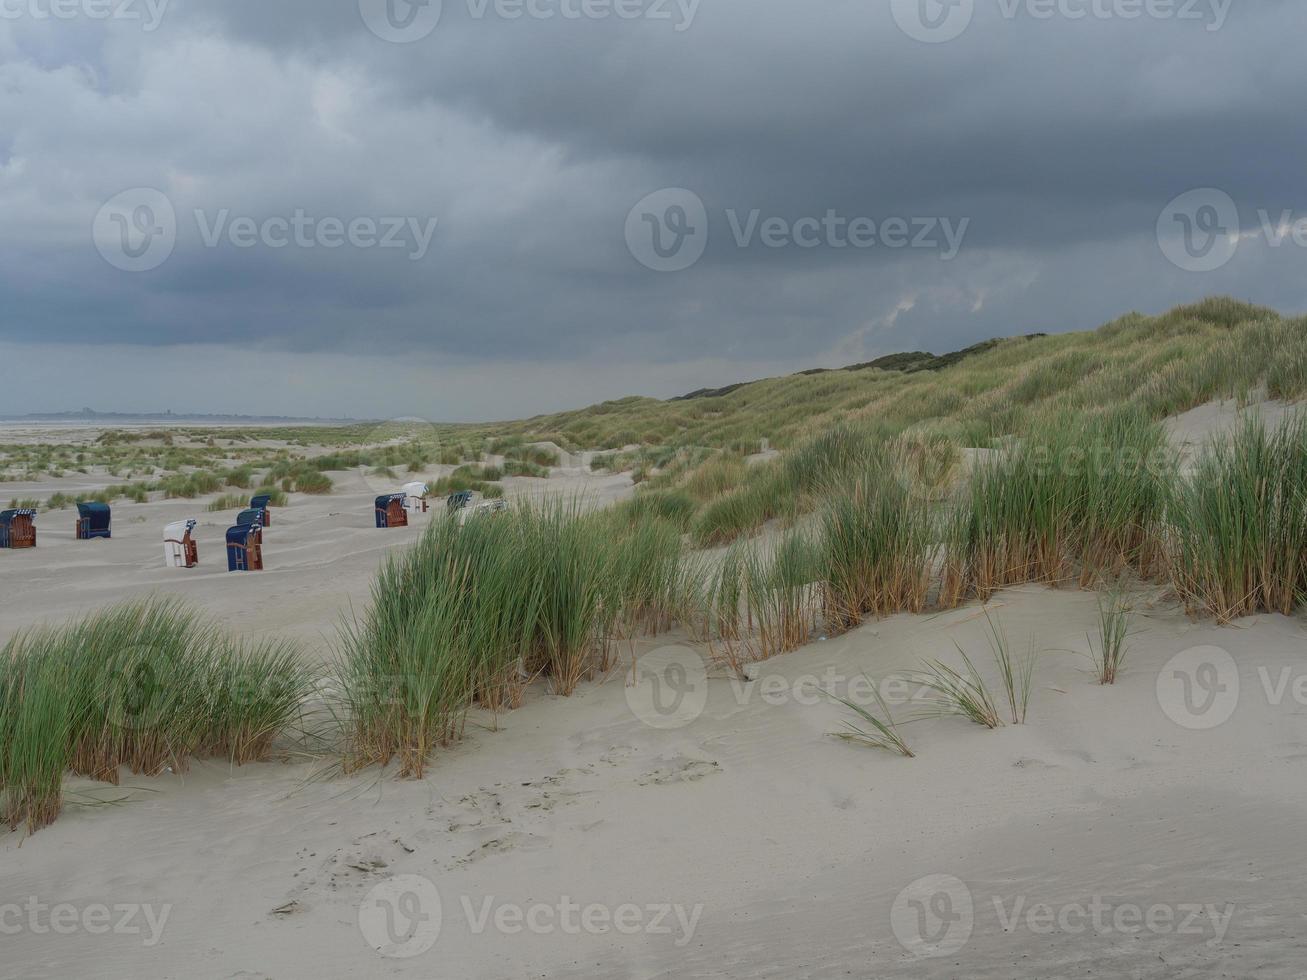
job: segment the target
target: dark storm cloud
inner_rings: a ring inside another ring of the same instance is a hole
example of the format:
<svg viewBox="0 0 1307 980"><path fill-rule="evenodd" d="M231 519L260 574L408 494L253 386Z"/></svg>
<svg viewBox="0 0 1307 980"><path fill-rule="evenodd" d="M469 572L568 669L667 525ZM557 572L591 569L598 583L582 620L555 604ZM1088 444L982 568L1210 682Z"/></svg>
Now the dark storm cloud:
<svg viewBox="0 0 1307 980"><path fill-rule="evenodd" d="M1211 292L1231 292L1295 312L1307 307L1300 246L1250 234L1230 262L1209 273L1186 272L1167 260L1154 237L1159 213L1181 191L1216 186L1232 197L1245 232L1259 228L1259 212L1307 214L1302 170L1307 134L1291 113L1307 69L1287 39L1303 36L1307 9L1287 0L976 0L970 26L945 44L915 41L897 25L891 1L672 0L668 19L505 18L479 0L446 0L431 34L407 45L376 37L353 0L173 0L153 31L129 20L55 22L30 15L43 0L0 0L21 15L0 22L0 340L20 343L90 341L147 347L207 343L247 350L350 354L384 347L414 364L433 357L486 373L511 362L687 365L713 359L796 368L851 361L902 348L953 349L991 335L1089 327L1133 308L1153 310ZM709 237L704 257L685 271L654 273L633 258L624 233L629 209L644 196L667 186L692 189L706 206ZM955 258L936 248L767 247L759 229L767 219L819 221L830 214L844 230L853 219L947 220L961 235ZM91 227L106 200L138 186L163 190L177 217L175 247L150 271L122 272L96 250L120 225ZM321 222L406 222L395 248L345 243ZM304 237L279 246L298 213L314 223ZM579 10L582 0L536 0L540 10ZM659 371L659 395L678 391L675 370ZM738 246L733 228L754 221L748 247ZM251 246L236 229L244 218L259 229ZM577 403L600 391L571 384ZM654 0L631 0L627 9L648 12Z"/></svg>

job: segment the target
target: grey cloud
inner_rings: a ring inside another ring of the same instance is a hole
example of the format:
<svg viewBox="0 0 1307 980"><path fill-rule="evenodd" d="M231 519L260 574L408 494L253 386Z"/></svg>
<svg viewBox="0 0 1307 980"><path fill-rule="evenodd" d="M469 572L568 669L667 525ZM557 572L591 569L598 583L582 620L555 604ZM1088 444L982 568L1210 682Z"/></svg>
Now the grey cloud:
<svg viewBox="0 0 1307 980"><path fill-rule="evenodd" d="M388 45L367 31L354 1L174 0L158 32L117 24L0 22L0 341L24 344L86 342L162 350L181 343L342 358L388 346L492 379L521 357L573 378L567 392L578 403L600 396L601 384L568 365L613 363L631 390L664 395L747 376L745 365L792 370L908 348L953 349L992 335L1088 327L1133 308L1154 310L1212 292L1230 292L1291 311L1307 308L1299 248L1246 241L1232 263L1213 274L1184 273L1167 262L1152 236L1162 206L1185 189L1215 185L1236 199L1244 228L1256 227L1258 210L1307 212L1300 172L1307 136L1291 112L1307 71L1291 45L1267 42L1303 35L1307 10L1286 0L1235 2L1219 32L1192 22L1003 19L998 0L977 0L975 22L958 40L930 46L899 32L886 3L704 0L690 28L678 34L668 23L476 20L451 0L432 36L412 45ZM783 217L936 216L970 220L961 253L951 263L917 250L735 247L726 209ZM203 247L194 210L265 220L302 209L317 216L439 218L429 252L419 261L381 249ZM703 260L684 273L654 274L633 259L622 236L628 210L647 193L669 185L694 189L708 206L711 235ZM166 191L181 222L173 256L151 272L125 274L99 258L89 232L102 203L138 185ZM355 390L333 414L373 412L378 402ZM720 366L724 377L701 378L702 365Z"/></svg>

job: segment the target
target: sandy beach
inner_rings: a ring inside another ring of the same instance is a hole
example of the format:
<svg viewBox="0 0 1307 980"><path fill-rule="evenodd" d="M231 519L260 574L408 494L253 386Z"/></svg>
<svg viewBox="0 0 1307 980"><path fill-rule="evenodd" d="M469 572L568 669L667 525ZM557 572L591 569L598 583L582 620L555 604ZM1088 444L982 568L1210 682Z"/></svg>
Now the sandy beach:
<svg viewBox="0 0 1307 980"><path fill-rule="evenodd" d="M294 493L289 507L274 509L273 525L265 531L265 572L255 576L227 574L224 532L234 523L237 510L208 513L206 500L152 500L144 505L120 500L113 506L114 536L110 541L76 541L74 532L77 510L43 511L37 518L39 547L34 550L5 552L0 577L5 596L0 627L0 644L21 629L66 618L149 592L182 597L244 635L286 634L321 648L344 617L367 606L373 578L388 554L414 542L444 503L436 500L428 514L414 514L408 527L377 531L374 520L374 499L412 480L434 481L452 472L453 466L433 466L425 472L389 479L362 470L330 473L335 485L329 497ZM633 490L629 475L592 474L578 466L554 470L550 479L508 478L503 483L507 499L558 495L594 506L609 505ZM189 571L165 568L162 556L163 528L171 522L195 518L201 565ZM45 499L55 492L70 494L103 488L108 478L91 475L3 484L3 497Z"/></svg>
<svg viewBox="0 0 1307 980"><path fill-rule="evenodd" d="M623 672L585 688L566 705L541 694L509 716L477 716L466 743L444 754L423 782L396 782L376 773L341 781L316 781L312 762L254 766L238 771L207 763L183 777L126 781L120 791L81 785L88 797L119 799L113 807L72 807L56 825L31 839L3 839L6 901L139 903L167 916L156 938L140 918L140 935L22 934L5 939L4 976L52 978L100 971L164 977L547 977L1075 976L1298 976L1304 952L1296 886L1307 866L1294 842L1307 808L1300 767L1307 761L1307 707L1301 701L1303 623L1265 615L1228 630L1192 623L1168 604L1146 605L1129 667L1114 689L1096 686L1083 656L1096 611L1092 595L1023 588L1006 592L989 606L1016 638L1028 635L1043 649L1029 724L985 733L957 718L906 725L917 758L901 759L832 740L842 712L807 693L814 683L891 675L952 646L984 646L983 618L975 608L927 618L901 616L764 664L756 682L709 679L703 712L679 728L653 728L641 688L628 689ZM1176 653L1213 644L1238 661L1239 701L1226 722L1209 730L1188 729L1158 677ZM441 915L438 934L388 958L371 947L381 934L359 910L388 899L395 876L416 876L434 887L420 913ZM936 875L951 905L926 907L970 916L921 924L894 904L904 889ZM567 903L609 911L634 905L624 935L597 917L588 929ZM942 935L944 954L922 957L913 937ZM1095 901L1107 904L1101 931L1092 927ZM514 917L539 906L535 931Z"/></svg>

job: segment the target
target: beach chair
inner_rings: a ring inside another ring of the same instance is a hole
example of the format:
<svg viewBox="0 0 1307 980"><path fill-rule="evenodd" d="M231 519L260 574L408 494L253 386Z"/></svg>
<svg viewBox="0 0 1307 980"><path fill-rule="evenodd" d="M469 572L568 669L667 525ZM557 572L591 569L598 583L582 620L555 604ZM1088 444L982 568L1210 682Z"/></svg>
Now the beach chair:
<svg viewBox="0 0 1307 980"><path fill-rule="evenodd" d="M265 526L262 520L263 512L256 509L247 509L239 514L237 518L237 526L257 526L262 530Z"/></svg>
<svg viewBox="0 0 1307 980"><path fill-rule="evenodd" d="M471 519L499 514L507 511L507 501L503 499L495 499L493 500L483 500L478 502L473 506L465 508L458 513L458 520L461 526Z"/></svg>
<svg viewBox="0 0 1307 980"><path fill-rule="evenodd" d="M262 541L262 528L258 523L252 524L240 524L227 530L226 545L229 571L250 571L263 570Z"/></svg>
<svg viewBox="0 0 1307 980"><path fill-rule="evenodd" d="M271 520L269 507L272 499L271 495L258 495L252 497L249 505L250 509L260 511L262 516L261 525L265 528L270 526Z"/></svg>
<svg viewBox="0 0 1307 980"><path fill-rule="evenodd" d="M404 493L397 493L377 497L375 501L375 519L377 528L391 528L407 526L408 522L405 506L406 497Z"/></svg>
<svg viewBox="0 0 1307 980"><path fill-rule="evenodd" d="M108 504L95 502L77 503L79 516L76 522L76 540L88 540L100 538L111 539L111 509Z"/></svg>
<svg viewBox="0 0 1307 980"><path fill-rule="evenodd" d="M428 509L427 497L430 492L428 485L423 482L413 482L404 486L405 507L412 513L425 513Z"/></svg>
<svg viewBox="0 0 1307 980"><path fill-rule="evenodd" d="M36 530L34 524L37 511L33 509L14 509L0 512L0 549L23 549L36 547Z"/></svg>
<svg viewBox="0 0 1307 980"><path fill-rule="evenodd" d="M472 503L474 496L473 491L463 491L449 495L446 502L448 512L452 514L465 509Z"/></svg>
<svg viewBox="0 0 1307 980"><path fill-rule="evenodd" d="M197 520L189 519L167 525L164 530L164 545L165 565L169 567L190 568L198 565L198 551L196 542L192 539L192 533L197 524Z"/></svg>

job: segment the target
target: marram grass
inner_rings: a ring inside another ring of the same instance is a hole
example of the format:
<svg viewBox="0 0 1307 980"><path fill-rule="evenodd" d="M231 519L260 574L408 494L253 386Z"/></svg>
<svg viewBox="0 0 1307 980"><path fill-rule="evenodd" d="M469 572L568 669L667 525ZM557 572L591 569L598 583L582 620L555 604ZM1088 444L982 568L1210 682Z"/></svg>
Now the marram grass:
<svg viewBox="0 0 1307 980"><path fill-rule="evenodd" d="M1221 622L1262 611L1289 614L1300 604L1307 589L1307 420L1298 415L1271 431L1258 421L1249 420L1230 439L1215 439L1201 456L1192 472L1173 483L1165 530L1170 578L1191 612L1207 612Z"/></svg>
<svg viewBox="0 0 1307 980"><path fill-rule="evenodd" d="M52 822L61 809L63 776L70 773L117 784L122 769L153 777L168 769L185 772L193 757L222 757L237 765L267 758L275 739L293 727L312 685L312 675L293 646L283 641L238 642L178 602L151 599L110 608L64 626L37 629L17 636L0 651L0 812L7 823L34 831Z"/></svg>
<svg viewBox="0 0 1307 980"><path fill-rule="evenodd" d="M825 621L829 629L840 633L858 626L867 616L882 617L901 612L920 612L926 603L934 549L931 516L926 498L914 495L898 473L879 459L867 462L844 488L833 487L821 515L819 555Z"/></svg>
<svg viewBox="0 0 1307 980"><path fill-rule="evenodd" d="M503 513L475 521L435 520L415 548L391 558L375 583L371 610L343 630L337 668L341 679L347 768L398 761L401 775L421 777L433 750L461 738L468 710L476 703L494 709L517 706L526 679L544 675L554 693L567 697L585 679L609 668L613 643L638 631L658 632L684 607L680 535L675 526L656 519L631 521L628 515L586 512L579 501L551 498L535 504L521 503Z"/></svg>
<svg viewBox="0 0 1307 980"><path fill-rule="evenodd" d="M874 696L877 710L873 711L868 707L849 699L822 691L826 696L854 713L860 721L845 720L843 729L831 735L849 742L890 751L907 758L913 758L914 754L908 745L892 715L891 709L876 684L866 677Z"/></svg>

